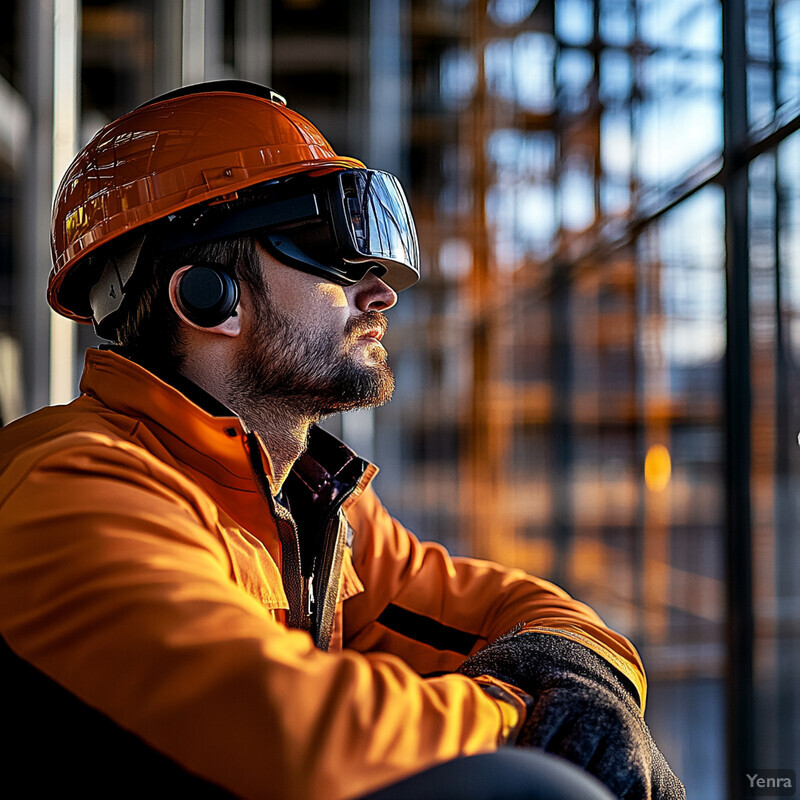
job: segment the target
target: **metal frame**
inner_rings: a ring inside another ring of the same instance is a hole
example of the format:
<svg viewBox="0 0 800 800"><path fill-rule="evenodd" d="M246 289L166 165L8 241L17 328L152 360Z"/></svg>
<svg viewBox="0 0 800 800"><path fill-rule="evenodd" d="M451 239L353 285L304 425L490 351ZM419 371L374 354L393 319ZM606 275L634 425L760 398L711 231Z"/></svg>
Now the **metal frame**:
<svg viewBox="0 0 800 800"><path fill-rule="evenodd" d="M743 769L754 767L754 718L753 650L754 646L751 488L751 390L750 295L747 161L743 159L743 147L748 138L746 19L745 0L730 0L722 5L722 44L724 133L726 272L726 331L725 374L726 500L727 522L726 553L726 622L727 656L726 662L727 768L729 797L733 800L744 798Z"/></svg>

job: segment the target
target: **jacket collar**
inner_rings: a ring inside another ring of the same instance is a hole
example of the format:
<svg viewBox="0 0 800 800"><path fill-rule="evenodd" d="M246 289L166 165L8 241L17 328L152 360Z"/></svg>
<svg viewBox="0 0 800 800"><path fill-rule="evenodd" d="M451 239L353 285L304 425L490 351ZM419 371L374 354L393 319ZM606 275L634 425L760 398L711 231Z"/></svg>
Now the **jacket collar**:
<svg viewBox="0 0 800 800"><path fill-rule="evenodd" d="M192 467L206 473L202 466L204 460L223 469L230 477L249 482L252 478L252 469L247 453L248 442L253 439L235 414L197 385L177 373L161 378L114 348L88 349L80 386L82 393L92 396L111 409L142 422L154 431L158 439L175 438L198 454L192 460ZM336 437L315 425L311 431L307 449L298 459L292 470L290 483L292 494L317 507L348 506L357 499L378 472L377 467L358 456ZM262 441L258 438L267 479L272 480L271 461Z"/></svg>

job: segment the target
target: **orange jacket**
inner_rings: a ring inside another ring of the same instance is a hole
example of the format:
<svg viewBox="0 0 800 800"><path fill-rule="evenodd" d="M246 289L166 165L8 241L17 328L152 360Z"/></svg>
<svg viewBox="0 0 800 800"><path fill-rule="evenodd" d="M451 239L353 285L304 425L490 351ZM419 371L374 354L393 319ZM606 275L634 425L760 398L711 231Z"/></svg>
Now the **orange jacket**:
<svg viewBox="0 0 800 800"><path fill-rule="evenodd" d="M322 431L314 432L306 459L293 478L315 496L353 475L342 506L324 525L331 544L310 588L298 569L297 545L291 520L253 476L262 468L269 478L269 459L235 417L210 414L143 368L112 351L88 352L80 398L66 406L46 408L0 431L0 634L18 656L188 770L246 798L351 798L453 757L492 750L505 744L520 716L516 706L490 698L475 681L453 672L467 655L522 621L587 644L626 675L644 698L645 678L635 649L622 637L608 630L595 613L546 581L475 559L451 558L439 544L422 544L388 514L368 485L376 471ZM331 452L346 466L332 478L315 459L315 451ZM305 615L312 596L322 624Z"/></svg>

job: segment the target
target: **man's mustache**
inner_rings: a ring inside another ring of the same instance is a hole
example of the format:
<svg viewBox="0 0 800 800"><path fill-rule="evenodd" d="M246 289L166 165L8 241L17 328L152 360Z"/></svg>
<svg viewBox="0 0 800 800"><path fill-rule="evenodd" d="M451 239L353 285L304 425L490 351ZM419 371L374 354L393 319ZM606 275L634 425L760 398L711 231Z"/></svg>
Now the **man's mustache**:
<svg viewBox="0 0 800 800"><path fill-rule="evenodd" d="M358 317L354 317L348 321L345 327L345 334L348 339L354 340L372 331L378 330L381 336L385 335L388 325L388 321L384 314L374 311L369 311Z"/></svg>

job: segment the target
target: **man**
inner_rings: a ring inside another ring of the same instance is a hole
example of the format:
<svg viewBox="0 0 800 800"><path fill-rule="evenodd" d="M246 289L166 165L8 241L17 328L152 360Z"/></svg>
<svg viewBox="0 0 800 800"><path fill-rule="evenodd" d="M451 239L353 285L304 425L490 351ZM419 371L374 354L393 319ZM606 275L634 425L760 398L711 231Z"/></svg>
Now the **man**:
<svg viewBox="0 0 800 800"><path fill-rule="evenodd" d="M394 385L384 346L385 312L418 277L418 251L412 216L397 179L336 155L316 129L267 88L235 80L187 87L156 99L107 126L79 153L59 187L54 203L49 303L62 314L93 325L116 345L88 353L79 399L26 417L3 430L0 469L0 631L7 684L15 688L4 715L16 741L6 774L25 773L30 797L52 784L86 796L235 796L250 798L457 797L608 798L596 776L618 797L677 798L684 792L650 738L642 717L646 679L631 643L606 628L596 614L547 582L479 560L452 559L438 544L421 544L386 513L369 485L377 469L314 424L327 413L385 403Z"/></svg>

